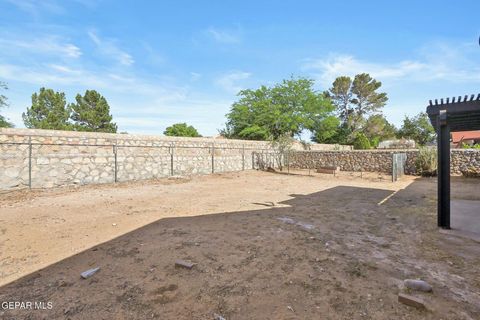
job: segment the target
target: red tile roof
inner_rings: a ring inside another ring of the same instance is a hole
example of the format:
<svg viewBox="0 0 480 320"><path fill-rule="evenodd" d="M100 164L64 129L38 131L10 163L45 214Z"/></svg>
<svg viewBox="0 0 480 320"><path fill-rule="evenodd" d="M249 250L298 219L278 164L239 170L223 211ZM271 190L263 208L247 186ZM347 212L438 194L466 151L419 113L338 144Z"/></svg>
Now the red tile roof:
<svg viewBox="0 0 480 320"><path fill-rule="evenodd" d="M464 140L479 140L480 138L480 130L476 131L470 131L456 132L452 132L452 142L454 143L458 143Z"/></svg>

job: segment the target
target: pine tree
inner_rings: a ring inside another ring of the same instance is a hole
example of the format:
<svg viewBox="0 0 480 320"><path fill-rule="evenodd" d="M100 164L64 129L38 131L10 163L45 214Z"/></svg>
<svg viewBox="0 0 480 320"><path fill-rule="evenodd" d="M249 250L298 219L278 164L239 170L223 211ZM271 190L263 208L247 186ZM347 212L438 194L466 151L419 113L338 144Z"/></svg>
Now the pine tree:
<svg viewBox="0 0 480 320"><path fill-rule="evenodd" d="M32 104L22 116L24 123L27 128L63 130L71 130L71 126L68 121L70 116L70 111L66 104L65 94L62 92L56 92L51 89L46 89L42 87L39 92L32 95Z"/></svg>
<svg viewBox="0 0 480 320"><path fill-rule="evenodd" d="M87 90L83 96L79 94L76 97L76 103L69 104L72 111L71 119L74 123L74 129L78 131L104 132L113 133L117 133L117 127L116 123L112 122L112 116L110 113L110 108L108 103L104 97L94 90Z"/></svg>
<svg viewBox="0 0 480 320"><path fill-rule="evenodd" d="M0 115L0 128L5 127L13 127L13 124L8 121L7 120L4 116ZM0 94L0 109L4 107L8 106L7 99L6 95ZM4 89L4 90L8 89L7 85L5 83L1 82L0 83L0 89Z"/></svg>

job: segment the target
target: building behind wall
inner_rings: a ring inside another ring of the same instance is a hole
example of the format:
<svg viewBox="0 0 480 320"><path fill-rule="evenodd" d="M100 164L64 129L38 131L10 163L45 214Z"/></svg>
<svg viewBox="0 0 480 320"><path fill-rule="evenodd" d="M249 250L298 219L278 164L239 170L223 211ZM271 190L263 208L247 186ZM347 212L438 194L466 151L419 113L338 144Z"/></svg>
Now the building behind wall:
<svg viewBox="0 0 480 320"><path fill-rule="evenodd" d="M463 145L467 145L472 146L476 144L480 144L480 130L476 130L478 131L471 131L453 132L451 133L452 141L452 147L455 148L462 148Z"/></svg>

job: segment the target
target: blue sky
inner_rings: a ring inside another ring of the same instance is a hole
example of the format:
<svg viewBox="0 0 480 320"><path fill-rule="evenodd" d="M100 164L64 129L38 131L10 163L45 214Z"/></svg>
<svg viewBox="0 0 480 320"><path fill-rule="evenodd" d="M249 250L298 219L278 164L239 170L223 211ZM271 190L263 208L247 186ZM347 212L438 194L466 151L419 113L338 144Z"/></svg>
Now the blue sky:
<svg viewBox="0 0 480 320"><path fill-rule="evenodd" d="M43 86L65 92L69 101L87 89L96 89L107 98L120 131L132 133L161 134L166 126L185 121L197 127L202 135L215 135L225 122L225 116L240 89L273 84L291 76L305 76L315 79L318 91L328 89L336 76L368 72L381 81L390 99L384 113L391 122L400 125L404 116L424 111L429 99L480 92L480 48L478 41L480 34L480 1L259 1L184 1L42 0L0 0L0 81L7 82L10 107L1 112L18 126L22 127L21 113L30 105L31 94Z"/></svg>

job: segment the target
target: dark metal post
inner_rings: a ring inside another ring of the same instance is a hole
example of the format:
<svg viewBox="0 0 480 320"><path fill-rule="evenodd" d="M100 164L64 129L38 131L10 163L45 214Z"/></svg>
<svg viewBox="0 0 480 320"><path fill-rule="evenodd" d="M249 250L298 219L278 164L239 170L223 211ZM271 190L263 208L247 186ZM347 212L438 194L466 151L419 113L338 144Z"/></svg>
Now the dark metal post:
<svg viewBox="0 0 480 320"><path fill-rule="evenodd" d="M438 132L437 137L438 151L438 165L437 169L438 179L438 205L438 219L437 217L438 226L446 229L450 229L450 130L447 121L447 114L446 110L440 110L438 121Z"/></svg>
<svg viewBox="0 0 480 320"><path fill-rule="evenodd" d="M254 163L254 159L255 151L252 151L251 155L252 163L252 170L256 169L255 168Z"/></svg>
<svg viewBox="0 0 480 320"><path fill-rule="evenodd" d="M29 187L31 190L32 186L32 148L31 137L29 137Z"/></svg>
<svg viewBox="0 0 480 320"><path fill-rule="evenodd" d="M117 145L113 145L114 161L114 182L117 183L118 181L118 170L117 153Z"/></svg>

